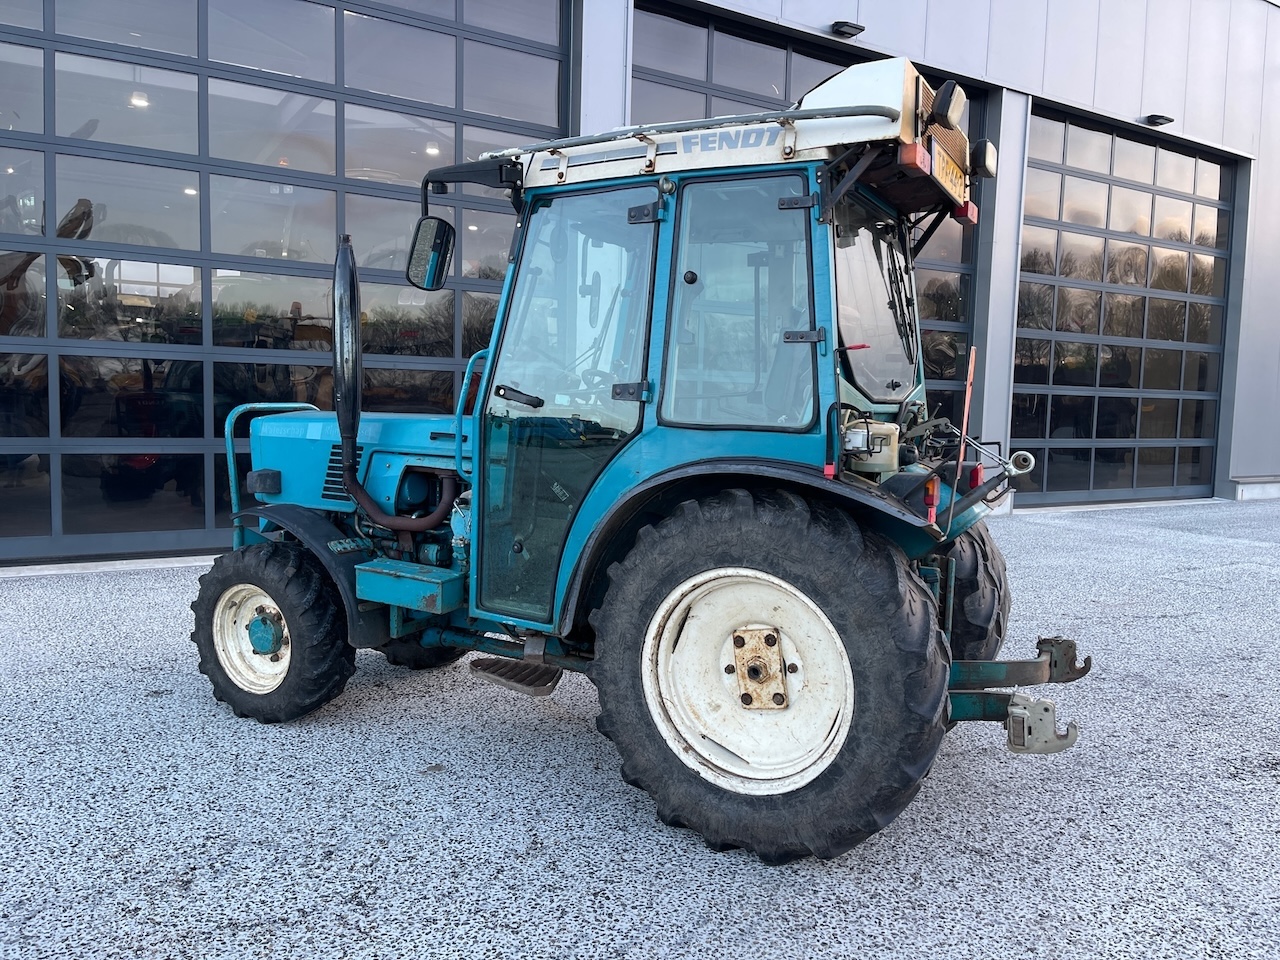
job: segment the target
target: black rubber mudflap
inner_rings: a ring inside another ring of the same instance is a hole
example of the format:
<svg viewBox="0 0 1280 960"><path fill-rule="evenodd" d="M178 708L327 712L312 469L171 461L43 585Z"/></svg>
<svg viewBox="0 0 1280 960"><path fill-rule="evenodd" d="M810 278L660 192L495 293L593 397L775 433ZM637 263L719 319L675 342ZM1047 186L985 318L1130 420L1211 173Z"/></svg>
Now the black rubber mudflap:
<svg viewBox="0 0 1280 960"><path fill-rule="evenodd" d="M469 664L473 673L484 679L512 690L532 696L541 697L550 695L557 685L563 673L562 668L525 661L500 658L475 658Z"/></svg>

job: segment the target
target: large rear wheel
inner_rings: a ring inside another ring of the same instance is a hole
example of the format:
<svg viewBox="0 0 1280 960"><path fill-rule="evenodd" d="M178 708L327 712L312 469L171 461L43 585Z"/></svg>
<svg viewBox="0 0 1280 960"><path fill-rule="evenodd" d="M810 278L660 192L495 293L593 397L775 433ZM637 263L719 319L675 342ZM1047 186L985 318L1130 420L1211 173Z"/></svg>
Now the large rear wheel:
<svg viewBox="0 0 1280 960"><path fill-rule="evenodd" d="M979 522L962 533L942 556L940 565L945 592L947 564L948 559L955 559L955 575L950 644L953 660L995 660L1006 637L1011 599L1005 560L984 522Z"/></svg>
<svg viewBox="0 0 1280 960"><path fill-rule="evenodd" d="M598 639L592 674L602 700L598 727L613 740L623 759L623 778L651 793L663 822L694 829L715 849L742 847L775 864L810 855L836 857L889 823L914 796L939 747L945 723L948 660L932 597L895 545L862 531L847 514L779 490L761 494L732 489L712 498L684 503L666 520L642 530L628 557L610 570L610 589L592 620Z"/></svg>

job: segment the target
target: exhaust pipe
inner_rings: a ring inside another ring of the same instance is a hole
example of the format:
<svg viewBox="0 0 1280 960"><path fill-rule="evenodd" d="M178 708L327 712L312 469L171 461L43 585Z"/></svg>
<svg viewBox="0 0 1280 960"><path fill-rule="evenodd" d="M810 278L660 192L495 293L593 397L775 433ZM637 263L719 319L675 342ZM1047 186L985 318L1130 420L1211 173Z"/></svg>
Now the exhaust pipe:
<svg viewBox="0 0 1280 960"><path fill-rule="evenodd" d="M384 512L358 481L356 447L361 409L362 365L358 274L350 235L340 235L333 284L334 320L333 343L334 367L334 404L341 442L341 464L344 489L374 524L391 530L412 533L436 529L448 517L458 493L457 477L441 477L441 495L438 507L429 515L417 518L394 516Z"/></svg>

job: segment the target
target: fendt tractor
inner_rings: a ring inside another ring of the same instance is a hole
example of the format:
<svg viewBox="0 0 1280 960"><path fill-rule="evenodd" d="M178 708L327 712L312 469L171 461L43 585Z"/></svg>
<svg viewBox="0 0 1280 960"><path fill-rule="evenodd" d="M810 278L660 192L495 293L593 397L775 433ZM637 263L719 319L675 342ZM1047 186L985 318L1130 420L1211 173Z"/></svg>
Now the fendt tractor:
<svg viewBox="0 0 1280 960"><path fill-rule="evenodd" d="M912 259L946 217L976 222L971 180L995 174L994 146L970 142L959 127L965 95L953 81L933 89L907 60L853 65L781 111L641 126L530 145L427 172L407 276L418 288L439 289L449 274L455 230L428 211L431 199L462 183L508 190L518 221L490 347L469 358L454 415L360 414L361 350L357 276L349 237L339 238L334 284L334 413L301 404L247 404L231 412L226 426L236 544L201 580L193 638L215 695L240 715L271 723L299 718L340 695L363 647L411 668L444 666L475 650L470 672L531 696L550 694L565 670L583 672L599 691L598 727L618 748L624 780L649 792L662 822L695 830L713 849L746 848L767 862L839 855L889 823L916 794L948 729L958 721L1001 721L1012 751L1049 754L1073 745L1077 728L1058 729L1053 703L1016 692L1016 687L1077 679L1089 669L1067 639L1040 639L1035 659L997 662L1011 606L1004 563L983 519L1033 459L967 438L967 424L929 417ZM233 441L238 419L249 416L252 469L238 489Z"/></svg>

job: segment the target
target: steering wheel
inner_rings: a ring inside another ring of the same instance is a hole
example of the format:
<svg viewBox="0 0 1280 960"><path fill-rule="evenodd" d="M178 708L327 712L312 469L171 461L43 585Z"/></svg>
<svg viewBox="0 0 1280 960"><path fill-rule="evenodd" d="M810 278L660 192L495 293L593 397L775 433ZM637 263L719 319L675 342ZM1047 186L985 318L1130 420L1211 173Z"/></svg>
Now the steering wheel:
<svg viewBox="0 0 1280 960"><path fill-rule="evenodd" d="M614 379L613 375L603 370L596 368L587 368L582 370L580 375L583 383L588 389L596 389L605 385L612 383Z"/></svg>

